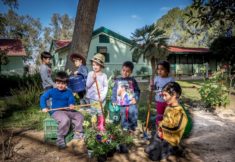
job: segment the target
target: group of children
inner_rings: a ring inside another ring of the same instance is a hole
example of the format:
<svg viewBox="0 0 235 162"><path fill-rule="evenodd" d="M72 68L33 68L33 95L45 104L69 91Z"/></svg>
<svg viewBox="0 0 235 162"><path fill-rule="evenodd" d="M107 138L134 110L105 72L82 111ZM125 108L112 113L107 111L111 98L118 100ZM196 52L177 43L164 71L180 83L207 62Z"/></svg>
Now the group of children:
<svg viewBox="0 0 235 162"><path fill-rule="evenodd" d="M174 149L179 143L181 139L187 123L187 117L183 109L178 102L178 100L181 94L181 88L178 83L174 82L173 78L169 76L170 70L170 65L167 61L163 61L158 64L157 69L158 76L155 77L154 82L151 86L152 90L156 90L155 102L156 100L156 109L157 113L156 122L157 133L153 141L146 147L145 152L150 155L150 158L154 160L159 160L165 158L174 153ZM40 105L43 112L49 112L52 118L54 118L58 123L58 135L56 143L59 148L65 148L66 144L64 139L70 128L72 122L74 130L74 140L83 140L83 130L82 126L84 118L82 114L75 110L75 101L72 91L67 86L69 80L68 75L64 72L57 72L54 83L51 78L51 70L49 66L51 54L47 52L42 52L41 57L42 63L40 67L40 71L44 93L41 97L40 101ZM131 76L135 65L129 61L123 63L121 71L121 77L115 80L115 83L112 92L111 101L113 106L118 105L120 108L121 124L123 131L134 132L137 127L138 112L137 103L140 97L140 90L137 82L134 77ZM100 102L104 108L106 101L106 97L108 90L108 84L107 75L102 71L104 67L105 58L103 54L98 53L91 59L92 71L88 72L86 65L86 59L81 55L75 53L71 55L71 59L76 67L79 68L74 73L74 75L83 75L86 80L86 89L78 94L80 98L86 103L91 103ZM105 118L100 108L96 108L97 118L97 130L101 132L105 132ZM57 109L59 108L68 107L68 109L64 110ZM49 99L51 102L50 111L48 101Z"/></svg>

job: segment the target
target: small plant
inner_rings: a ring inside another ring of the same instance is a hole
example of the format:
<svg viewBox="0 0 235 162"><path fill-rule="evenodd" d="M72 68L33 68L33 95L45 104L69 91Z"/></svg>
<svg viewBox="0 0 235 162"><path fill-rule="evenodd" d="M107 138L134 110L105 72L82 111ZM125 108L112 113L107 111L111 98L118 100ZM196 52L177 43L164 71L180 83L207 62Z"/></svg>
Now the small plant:
<svg viewBox="0 0 235 162"><path fill-rule="evenodd" d="M88 150L93 150L93 156L97 157L104 156L105 156L110 153L108 152L113 152L117 147L118 145L123 144L129 145L132 144L133 140L131 136L127 134L125 134L121 131L120 126L119 126L112 124L107 124L106 127L106 132L102 133L96 131L93 126L85 129L85 142Z"/></svg>
<svg viewBox="0 0 235 162"><path fill-rule="evenodd" d="M211 78L205 82L199 90L202 100L206 105L208 107L223 106L225 107L229 102L228 88L226 87L224 79L224 75L223 72L217 72L213 74L212 78Z"/></svg>

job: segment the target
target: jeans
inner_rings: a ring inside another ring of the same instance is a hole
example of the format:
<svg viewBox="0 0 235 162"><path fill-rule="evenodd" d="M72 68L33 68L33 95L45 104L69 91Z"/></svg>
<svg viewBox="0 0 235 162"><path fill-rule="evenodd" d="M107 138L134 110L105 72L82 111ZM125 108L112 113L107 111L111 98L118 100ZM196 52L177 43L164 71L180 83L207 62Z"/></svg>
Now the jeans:
<svg viewBox="0 0 235 162"><path fill-rule="evenodd" d="M137 127L138 113L138 109L136 105L129 105L131 106L120 107L121 119L121 125L123 129L131 130L135 131L136 127Z"/></svg>

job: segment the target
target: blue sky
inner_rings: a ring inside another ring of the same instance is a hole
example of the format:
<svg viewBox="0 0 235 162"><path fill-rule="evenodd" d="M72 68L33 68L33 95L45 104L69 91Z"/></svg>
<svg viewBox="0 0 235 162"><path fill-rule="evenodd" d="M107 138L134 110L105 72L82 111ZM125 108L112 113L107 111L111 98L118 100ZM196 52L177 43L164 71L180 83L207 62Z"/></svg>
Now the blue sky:
<svg viewBox="0 0 235 162"><path fill-rule="evenodd" d="M175 7L185 8L187 6L191 4L192 0L100 0L96 21L94 29L103 26L108 28L120 34L129 38L136 28L140 28L147 24L150 24L154 22L162 16L167 13L168 10ZM43 25L44 26L49 26L51 17L53 13L65 14L66 13L71 17L75 17L76 13L77 6L78 0L19 0L19 8L16 13L24 15L27 14L35 18L39 18ZM3 6L2 2L0 0L0 12L7 12L7 7Z"/></svg>

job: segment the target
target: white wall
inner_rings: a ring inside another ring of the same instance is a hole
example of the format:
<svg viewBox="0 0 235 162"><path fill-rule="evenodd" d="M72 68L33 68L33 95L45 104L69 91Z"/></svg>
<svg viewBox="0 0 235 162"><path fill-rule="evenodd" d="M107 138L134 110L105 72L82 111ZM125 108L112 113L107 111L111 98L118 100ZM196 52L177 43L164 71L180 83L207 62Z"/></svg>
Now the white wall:
<svg viewBox="0 0 235 162"><path fill-rule="evenodd" d="M132 61L132 58L131 49L130 45L118 39L116 39L113 37L109 36L110 40L110 43L99 43L99 35L97 35L92 38L89 49L87 61L87 66L91 71L91 65L90 61L94 55L96 52L97 54L97 46L105 46L107 47L107 51L109 54L109 62L106 62L105 64L106 68L105 69L105 73L109 76L116 70L121 70L121 69L123 62L128 61ZM56 55L57 62L56 63L56 69L63 70L66 62L66 57L68 50L61 52L58 57L58 59ZM149 65L148 67L143 61L143 59L140 59L138 63L134 63L135 66L133 75L134 74L135 74L137 70L139 70L142 66L146 67L146 66L150 69L151 69ZM59 58L62 58L63 61L60 63ZM106 34L104 33L99 33L102 34ZM151 75L151 71L149 71L150 73Z"/></svg>

